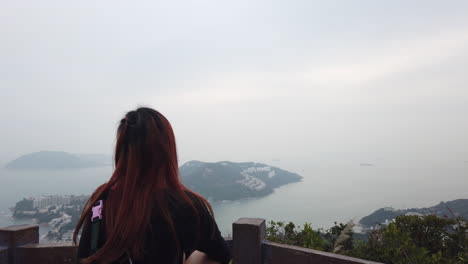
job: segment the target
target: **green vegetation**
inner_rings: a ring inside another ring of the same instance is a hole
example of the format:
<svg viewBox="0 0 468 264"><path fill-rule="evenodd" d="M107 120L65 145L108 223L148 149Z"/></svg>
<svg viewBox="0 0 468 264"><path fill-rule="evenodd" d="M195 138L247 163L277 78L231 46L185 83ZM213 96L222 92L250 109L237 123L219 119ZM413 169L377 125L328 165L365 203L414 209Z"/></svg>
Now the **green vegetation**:
<svg viewBox="0 0 468 264"><path fill-rule="evenodd" d="M29 211L34 210L33 204L33 200L28 199L24 198L22 198L24 199L16 203L15 207L15 211Z"/></svg>
<svg viewBox="0 0 468 264"><path fill-rule="evenodd" d="M280 222L269 221L267 228L267 239L274 242L292 245L330 252L343 252L352 249L353 234L352 234L351 229L353 225L352 223L347 224L347 225L335 223L333 227L327 230L321 229L313 230L311 224L305 223L303 227L297 226L291 222L287 224Z"/></svg>
<svg viewBox="0 0 468 264"><path fill-rule="evenodd" d="M344 224L335 224L332 228L325 230L321 229L313 230L310 224L304 224L303 228L292 223L288 223L269 221L267 229L267 239L274 242L282 243L342 254L359 258L391 264L459 264L468 263L468 221L461 219L446 219L431 215L423 216L412 215L410 216L398 216L391 224L370 232L367 240L361 240L355 239L352 230L352 223Z"/></svg>

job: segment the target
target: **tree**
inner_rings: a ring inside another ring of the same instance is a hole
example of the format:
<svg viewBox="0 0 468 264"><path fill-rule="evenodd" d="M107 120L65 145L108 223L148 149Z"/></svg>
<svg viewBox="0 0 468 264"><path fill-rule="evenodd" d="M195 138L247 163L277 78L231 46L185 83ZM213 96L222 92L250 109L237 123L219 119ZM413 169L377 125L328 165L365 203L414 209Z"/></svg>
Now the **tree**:
<svg viewBox="0 0 468 264"><path fill-rule="evenodd" d="M295 224L291 222L285 225L284 222L280 222L270 221L267 227L267 239L273 242L281 243L298 246L319 250L325 250L327 247L327 241L321 237L321 233L317 230L313 230L311 224L305 223L302 229L299 225L296 230Z"/></svg>
<svg viewBox="0 0 468 264"><path fill-rule="evenodd" d="M461 219L446 219L431 215L426 216L414 215L397 216L393 222L369 233L367 240L355 240L352 231L353 223L344 224L335 222L334 226L327 230L320 229L314 230L308 222L302 227L291 223L269 221L267 228L267 239L274 242L282 243L342 254L364 259L394 264L468 264L468 221Z"/></svg>
<svg viewBox="0 0 468 264"><path fill-rule="evenodd" d="M459 219L454 220L441 218L431 215L427 216L407 215L397 217L394 222L370 233L368 241L355 244L353 250L348 254L357 257L392 264L406 264L408 263L419 264L468 263L467 253L468 255L467 223L465 220Z"/></svg>

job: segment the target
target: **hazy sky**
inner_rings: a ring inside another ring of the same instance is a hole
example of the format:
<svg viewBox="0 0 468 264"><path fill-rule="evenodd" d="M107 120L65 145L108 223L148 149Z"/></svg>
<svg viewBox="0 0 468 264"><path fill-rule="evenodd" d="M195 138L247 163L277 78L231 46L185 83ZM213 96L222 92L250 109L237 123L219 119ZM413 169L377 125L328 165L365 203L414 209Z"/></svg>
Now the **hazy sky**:
<svg viewBox="0 0 468 264"><path fill-rule="evenodd" d="M208 161L229 160L237 161L300 160L359 156L369 160L393 157L413 159L424 157L458 160L462 162L468 158L468 1L393 0L389 1L257 1L247 0L225 1L82 1L44 0L15 1L1 0L0 5L0 70L1 112L0 161L4 162L24 153L42 150L59 150L84 153L111 153L118 121L126 111L141 105L154 107L167 116L174 126L181 160L195 159Z"/></svg>

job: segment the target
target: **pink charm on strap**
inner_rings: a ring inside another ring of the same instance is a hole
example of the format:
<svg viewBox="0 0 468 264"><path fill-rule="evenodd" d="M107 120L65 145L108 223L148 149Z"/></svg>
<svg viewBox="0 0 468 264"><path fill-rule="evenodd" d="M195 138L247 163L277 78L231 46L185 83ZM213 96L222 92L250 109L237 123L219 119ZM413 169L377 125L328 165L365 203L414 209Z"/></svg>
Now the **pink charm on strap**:
<svg viewBox="0 0 468 264"><path fill-rule="evenodd" d="M92 209L92 214L91 221L93 222L98 219L101 220L102 220L102 214L103 202L104 201L100 200L98 201L98 205L93 206Z"/></svg>

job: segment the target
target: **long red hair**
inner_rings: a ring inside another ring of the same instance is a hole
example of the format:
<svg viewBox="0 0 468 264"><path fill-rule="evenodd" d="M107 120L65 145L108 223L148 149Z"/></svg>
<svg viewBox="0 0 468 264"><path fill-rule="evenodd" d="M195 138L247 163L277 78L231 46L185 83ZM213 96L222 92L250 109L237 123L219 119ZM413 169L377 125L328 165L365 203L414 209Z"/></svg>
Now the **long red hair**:
<svg viewBox="0 0 468 264"><path fill-rule="evenodd" d="M119 259L127 252L136 260L142 257L144 253L145 234L148 230L153 209L158 208L167 225L168 230L173 234L175 245L180 252L180 243L176 237L176 231L169 210L168 200L165 196L168 191L179 196L197 212L195 205L187 194L189 190L180 183L175 138L172 127L167 119L157 111L150 108L142 107L134 111L129 111L120 122L117 133L117 139L115 151L115 169L109 181L96 189L86 204L74 232L74 242L76 243L79 231L91 213L91 208L102 196L104 192L109 193L104 203L104 211L106 240L103 246L92 255L85 259L80 263L110 263ZM212 213L211 205L199 195L194 194L204 203Z"/></svg>

